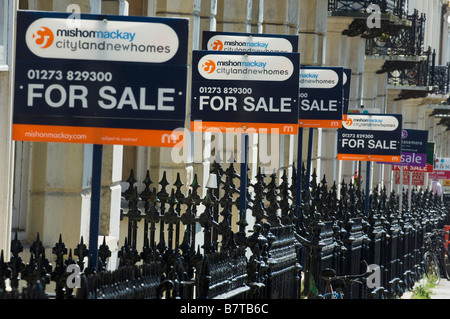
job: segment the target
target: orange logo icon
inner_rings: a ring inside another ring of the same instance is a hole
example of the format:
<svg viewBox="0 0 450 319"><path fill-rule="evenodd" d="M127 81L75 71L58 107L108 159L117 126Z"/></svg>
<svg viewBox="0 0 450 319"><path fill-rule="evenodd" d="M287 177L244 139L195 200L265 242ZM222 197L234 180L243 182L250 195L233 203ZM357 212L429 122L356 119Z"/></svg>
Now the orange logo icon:
<svg viewBox="0 0 450 319"><path fill-rule="evenodd" d="M346 125L347 126L351 126L353 124L353 120L351 118L347 118Z"/></svg>
<svg viewBox="0 0 450 319"><path fill-rule="evenodd" d="M222 42L223 41L217 40L211 45L212 49L213 50L217 51L221 51L223 50L223 46L224 46Z"/></svg>
<svg viewBox="0 0 450 319"><path fill-rule="evenodd" d="M215 71L216 67L215 61L209 60L202 65L203 70L209 74Z"/></svg>
<svg viewBox="0 0 450 319"><path fill-rule="evenodd" d="M47 48L52 45L52 44L54 40L54 35L52 31L49 28L45 27L41 27L34 33L33 33L32 37L34 40L36 45L43 49Z"/></svg>

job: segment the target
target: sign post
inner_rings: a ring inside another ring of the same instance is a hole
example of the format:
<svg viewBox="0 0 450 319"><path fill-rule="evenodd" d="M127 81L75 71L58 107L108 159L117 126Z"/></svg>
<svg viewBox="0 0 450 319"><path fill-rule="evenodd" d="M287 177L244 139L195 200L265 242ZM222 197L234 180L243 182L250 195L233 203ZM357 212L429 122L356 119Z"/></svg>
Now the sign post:
<svg viewBox="0 0 450 319"><path fill-rule="evenodd" d="M91 262L91 266L96 269L98 268L98 249L94 249L94 247L98 247L98 240L100 224L100 214L101 192L102 165L103 145L101 144L94 144L93 147L92 174L91 193L91 206L89 230L89 251Z"/></svg>
<svg viewBox="0 0 450 319"><path fill-rule="evenodd" d="M423 130L403 129L402 132L402 143L401 162L396 165L401 167L400 172L395 171L394 182L399 185L401 190L403 184L408 185L408 207L411 203L411 189L413 185L418 185L423 179L423 173L406 171L406 169L410 167L426 167L427 163L427 149L428 131ZM403 194L400 192L400 199L402 199ZM385 164L394 164L392 163L382 163ZM422 174L422 179L420 175L420 174ZM397 182L397 176L398 178L398 183Z"/></svg>
<svg viewBox="0 0 450 319"><path fill-rule="evenodd" d="M291 135L296 133L298 113L298 93L299 53L258 53L246 54L234 52L223 53L212 51L193 51L191 114L191 126L194 131L213 131L225 133L241 133L245 132L256 133L286 134Z"/></svg>
<svg viewBox="0 0 450 319"><path fill-rule="evenodd" d="M318 128L338 128L342 127L344 91L343 86L344 77L343 68L337 67L323 67L301 66L300 75L300 102L298 123L301 127Z"/></svg>
<svg viewBox="0 0 450 319"><path fill-rule="evenodd" d="M203 31L202 44L203 50L220 52L224 53L233 52L243 52L247 54L258 52L266 53L275 52L279 53L283 52L288 53L293 52L297 52L298 42L298 36L290 35L264 34L241 33L235 32ZM248 134L244 133L241 137L244 138L243 151L244 159L243 157L241 164L240 188L243 195L246 192L248 163ZM246 207L246 196L241 196L240 211L245 213Z"/></svg>
<svg viewBox="0 0 450 319"><path fill-rule="evenodd" d="M244 158L241 164L241 194L240 211L242 215L246 210L246 198L248 137L248 133L281 134L297 134L299 74L300 53L268 53L254 52L250 53L211 51L193 51L191 110L191 126L193 131L228 133L240 133L244 141L243 152Z"/></svg>
<svg viewBox="0 0 450 319"><path fill-rule="evenodd" d="M365 209L367 214L369 209L368 200L370 192L370 162L374 161L391 162L399 163L401 159L402 115L396 115L381 114L348 114L347 119L343 124L342 128L338 130L338 143L337 148L338 156L338 160L350 160L365 161L369 162L367 165L368 174L366 182L366 205Z"/></svg>
<svg viewBox="0 0 450 319"><path fill-rule="evenodd" d="M18 11L18 22L15 79L13 130L13 140L48 142L172 147L178 143L172 137L173 130L184 126L187 91L187 43L188 23L186 19L115 16L80 14L80 25L75 28L67 24L69 13ZM165 31L165 37L157 36Z"/></svg>
<svg viewBox="0 0 450 319"><path fill-rule="evenodd" d="M434 167L434 171L431 173L429 173L429 178L434 179L450 179L450 158L444 158L436 157L435 160Z"/></svg>
<svg viewBox="0 0 450 319"><path fill-rule="evenodd" d="M300 102L298 124L301 129L306 127L309 128L308 148L306 189L309 189L312 160L312 156L314 136L314 128L337 128L342 127L343 110L344 100L344 88L343 90L344 77L343 68L337 67L329 67L301 66L300 75ZM298 148L302 147L302 142L299 137L299 143Z"/></svg>
<svg viewBox="0 0 450 319"><path fill-rule="evenodd" d="M103 144L168 147L179 146L182 132L175 134L174 130L184 126L187 90L188 19L183 19L81 14L74 25L70 13L17 11L18 18L13 125L12 139L26 141L93 144L91 213L89 235L89 251L93 267L97 268Z"/></svg>

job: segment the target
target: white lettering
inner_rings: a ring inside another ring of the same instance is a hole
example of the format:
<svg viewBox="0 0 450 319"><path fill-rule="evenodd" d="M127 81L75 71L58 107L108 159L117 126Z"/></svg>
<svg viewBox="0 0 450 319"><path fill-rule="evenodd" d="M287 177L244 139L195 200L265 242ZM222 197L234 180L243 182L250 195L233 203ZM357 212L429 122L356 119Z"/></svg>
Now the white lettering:
<svg viewBox="0 0 450 319"><path fill-rule="evenodd" d="M87 87L79 85L71 85L69 88L69 107L75 107L75 100L80 100L83 108L87 108L88 106L87 101L87 97L88 91ZM80 94L76 94L77 91L80 91Z"/></svg>
<svg viewBox="0 0 450 319"><path fill-rule="evenodd" d="M174 111L175 107L172 105L165 105L165 102L174 102L174 100L173 96L166 96L166 94L173 94L176 90L172 88L161 88L159 89L158 90L158 110L163 111Z"/></svg>
<svg viewBox="0 0 450 319"><path fill-rule="evenodd" d="M108 104L104 103L104 101L103 100L99 100L98 103L99 106L104 109L112 109L116 106L117 102L117 100L114 96L106 94L106 91L108 91L113 94L117 93L116 92L115 88L111 86L105 86L101 88L99 92L100 97L109 101L111 102Z"/></svg>
<svg viewBox="0 0 450 319"><path fill-rule="evenodd" d="M49 106L54 107L58 107L62 106L65 102L67 98L67 93L63 86L62 86L58 84L53 84L48 87L45 92L45 101ZM54 90L59 91L60 96L59 100L55 101L52 100L52 94Z"/></svg>
<svg viewBox="0 0 450 319"><path fill-rule="evenodd" d="M153 105L147 105L146 102L146 89L145 87L141 87L140 90L140 102L139 109L142 110L155 110L155 106Z"/></svg>
<svg viewBox="0 0 450 319"><path fill-rule="evenodd" d="M45 85L41 84L29 84L28 87L28 91L27 106L28 106L32 107L34 98L42 98L42 93L38 93L33 90L36 89L43 89Z"/></svg>
<svg viewBox="0 0 450 319"><path fill-rule="evenodd" d="M124 105L131 105L131 106L133 110L137 110L138 108L138 106L131 87L125 87L125 88L121 97L118 104L117 109L122 109Z"/></svg>
<svg viewBox="0 0 450 319"><path fill-rule="evenodd" d="M301 109L304 111L310 111L314 110L321 111L333 111L333 112L337 111L337 109L338 101L334 100L332 100L328 101L328 105L326 105L326 101L320 100L313 100L311 101L306 99L302 99L301 102Z"/></svg>
<svg viewBox="0 0 450 319"><path fill-rule="evenodd" d="M290 106L291 108L291 103L292 99L290 98L281 98L280 104L281 112L291 112Z"/></svg>
<svg viewBox="0 0 450 319"><path fill-rule="evenodd" d="M364 140L348 139L344 138L346 139L342 139L342 147L344 147L347 145L351 148L364 148Z"/></svg>

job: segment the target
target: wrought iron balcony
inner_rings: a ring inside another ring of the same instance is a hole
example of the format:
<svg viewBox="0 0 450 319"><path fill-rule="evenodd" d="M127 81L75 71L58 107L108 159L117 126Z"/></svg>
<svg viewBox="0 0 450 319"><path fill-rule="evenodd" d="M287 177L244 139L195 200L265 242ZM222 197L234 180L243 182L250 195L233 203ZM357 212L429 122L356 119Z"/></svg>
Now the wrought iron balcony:
<svg viewBox="0 0 450 319"><path fill-rule="evenodd" d="M380 9L382 14L388 14L396 16L401 19L405 18L407 15L407 4L408 0L328 0L328 10L332 15L351 16L359 16L362 14L367 14L369 5L378 5Z"/></svg>
<svg viewBox="0 0 450 319"><path fill-rule="evenodd" d="M345 0L328 0L328 7L329 15L333 17L349 17L355 19L350 24L347 29L342 32L342 34L351 37L361 36L363 38L372 39L380 36L386 33L390 35L394 35L401 30L403 26L412 24L407 18L407 0L359 0L355 1ZM379 27L372 27L368 26L367 19L379 8L380 13ZM372 6L377 4L378 8Z"/></svg>
<svg viewBox="0 0 450 319"><path fill-rule="evenodd" d="M414 56L420 56L424 55L424 44L425 24L426 18L424 13L420 14L415 9L413 14L407 16L407 20L410 21L410 25L393 28L386 28L383 33L379 36L372 38L366 40L366 55L373 56L388 56L392 57L405 56L409 57Z"/></svg>
<svg viewBox="0 0 450 319"><path fill-rule="evenodd" d="M429 47L425 55L424 59L418 62L412 61L403 61L389 60L385 62L381 70L376 73L388 73L388 85L407 86L411 86L415 87L420 86L422 87L431 85L431 77L432 73L431 71L434 67L433 63L434 59L433 58L434 54Z"/></svg>
<svg viewBox="0 0 450 319"><path fill-rule="evenodd" d="M418 97L424 97L430 94L437 96L447 95L450 91L450 63L444 66L436 66L435 64L436 52L429 49L426 56L426 59L418 63L411 62L409 63L397 63L393 61L387 61L384 66L389 65L390 69L388 76L388 85L400 87L403 91L398 99L404 99Z"/></svg>
<svg viewBox="0 0 450 319"><path fill-rule="evenodd" d="M450 63L449 63L445 66L435 66L433 72L431 76L431 85L436 87L436 90L432 93L439 95L445 95L449 93L450 71Z"/></svg>
<svg viewBox="0 0 450 319"><path fill-rule="evenodd" d="M399 97L395 100L403 100L413 98L427 97L430 94L434 94L441 92L440 94L445 94L448 90L448 73L441 68L435 66L435 61L436 53L429 48L425 55L425 59L418 61L401 61L389 60L385 62L382 69L376 72L379 74L384 73L388 73L388 85L392 88L397 88L401 90Z"/></svg>

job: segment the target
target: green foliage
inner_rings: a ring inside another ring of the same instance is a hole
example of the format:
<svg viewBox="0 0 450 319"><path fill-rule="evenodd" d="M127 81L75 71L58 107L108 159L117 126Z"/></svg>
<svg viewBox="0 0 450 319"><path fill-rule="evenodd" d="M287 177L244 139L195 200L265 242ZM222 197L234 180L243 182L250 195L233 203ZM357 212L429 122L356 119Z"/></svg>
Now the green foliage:
<svg viewBox="0 0 450 319"><path fill-rule="evenodd" d="M430 292L429 290L425 288L425 286L420 285L416 287L415 287L413 291L413 293L411 299L431 299L430 296Z"/></svg>
<svg viewBox="0 0 450 319"><path fill-rule="evenodd" d="M411 299L431 299L431 293L430 289L434 288L436 286L431 282L430 278L426 278L428 279L422 284L418 285L414 288L413 293L411 297Z"/></svg>

